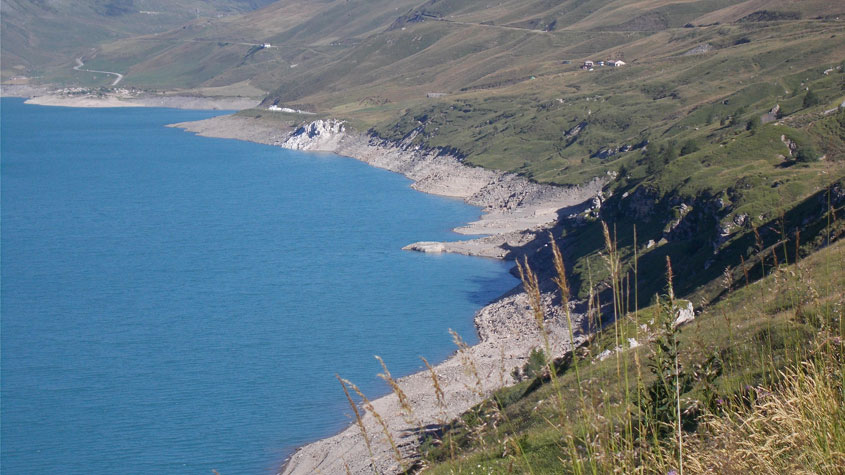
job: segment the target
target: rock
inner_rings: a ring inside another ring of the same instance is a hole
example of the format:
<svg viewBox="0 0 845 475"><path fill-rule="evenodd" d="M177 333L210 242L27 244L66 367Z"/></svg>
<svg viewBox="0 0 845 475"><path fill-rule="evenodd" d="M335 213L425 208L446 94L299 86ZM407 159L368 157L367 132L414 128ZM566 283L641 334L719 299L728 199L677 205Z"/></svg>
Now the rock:
<svg viewBox="0 0 845 475"><path fill-rule="evenodd" d="M287 140L281 145L285 148L297 150L326 151L330 151L337 147L339 140L343 137L345 130L343 121L333 120L324 120L320 119L312 122L295 130Z"/></svg>
<svg viewBox="0 0 845 475"><path fill-rule="evenodd" d="M708 43L704 43L693 48L682 54L682 56L686 56L697 55L705 54L713 50L713 46Z"/></svg>
<svg viewBox="0 0 845 475"><path fill-rule="evenodd" d="M761 116L761 123L764 124L777 120L779 113L781 109L779 104L776 104L768 113Z"/></svg>
<svg viewBox="0 0 845 475"><path fill-rule="evenodd" d="M623 210L629 213L634 218L640 220L651 220L657 200L656 192L640 186L633 191L626 200L622 201L620 205L628 208Z"/></svg>
<svg viewBox="0 0 845 475"><path fill-rule="evenodd" d="M798 146L795 142L788 138L784 135L781 135L781 140L787 147L789 155L791 158L793 156L794 152L797 152Z"/></svg>
<svg viewBox="0 0 845 475"><path fill-rule="evenodd" d="M677 327L692 321L695 319L695 315L693 306L691 302L687 301L678 301L676 304L676 317L672 327ZM681 306L683 302L686 302L686 307Z"/></svg>
<svg viewBox="0 0 845 475"><path fill-rule="evenodd" d="M591 158L595 158L606 159L620 153L620 148L611 147L609 148L603 148L597 152L591 155Z"/></svg>
<svg viewBox="0 0 845 475"><path fill-rule="evenodd" d="M401 249L406 250L416 251L426 253L440 253L444 252L445 248L444 243L439 242L422 241L405 246Z"/></svg>
<svg viewBox="0 0 845 475"><path fill-rule="evenodd" d="M586 121L583 121L578 124L567 131L566 130L565 136L568 137L573 137L578 135L588 124Z"/></svg>

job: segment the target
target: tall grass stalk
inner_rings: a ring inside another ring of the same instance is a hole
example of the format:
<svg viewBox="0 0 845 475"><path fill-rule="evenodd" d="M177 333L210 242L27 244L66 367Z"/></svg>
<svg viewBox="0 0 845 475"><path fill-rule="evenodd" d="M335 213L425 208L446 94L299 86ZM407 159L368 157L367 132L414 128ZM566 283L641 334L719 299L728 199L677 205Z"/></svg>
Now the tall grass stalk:
<svg viewBox="0 0 845 475"><path fill-rule="evenodd" d="M464 386L470 391L480 397L484 397L483 384L474 360L470 354L470 348L456 331L449 329L449 332L453 339L454 344L458 347L458 351L462 365L466 373L474 379L474 387L464 383Z"/></svg>
<svg viewBox="0 0 845 475"><path fill-rule="evenodd" d="M558 380L548 333L545 324L545 313L543 309L540 287L537 275L532 270L526 261L522 263L517 262L517 267L532 309L534 318L545 344L547 359L547 369L556 396L557 408L560 419L560 426L551 425L559 430L565 426L566 410L561 389ZM560 289L562 302L569 327L570 340L573 362L577 371L577 355L575 355L575 343L569 306L569 290L562 256L553 236L550 235L554 256L554 264L558 275L553 279ZM577 452L574 436L570 434L565 437L573 465L573 469L576 474L584 473L584 468ZM596 473L597 469L592 454L592 447L585 443L587 449L589 462L592 473ZM583 409L582 415L586 417L586 405L580 378L578 378L578 390ZM585 424L585 431L581 434L586 443L587 437Z"/></svg>
<svg viewBox="0 0 845 475"><path fill-rule="evenodd" d="M683 475L684 470L683 463L683 441L681 416L680 395L680 374L678 358L677 339L673 339L674 349L674 363L676 416L678 453L679 475ZM667 254L666 258L668 291L672 312L676 308L673 284L673 274L670 257ZM674 314L670 316L674 318Z"/></svg>
<svg viewBox="0 0 845 475"><path fill-rule="evenodd" d="M592 273L590 260L588 258L587 262L589 290L590 294L590 298L588 305L596 314L596 325L595 327L597 336L601 336L603 329L601 314L601 306L599 296L599 292L596 292ZM593 306L594 300L595 298L595 306Z"/></svg>
<svg viewBox="0 0 845 475"><path fill-rule="evenodd" d="M534 320L538 327L544 343L544 348L546 352L547 360L551 358L552 352L549 338L545 323L545 313L543 308L541 292L537 275L531 269L526 259L523 264L517 261L517 268L532 311Z"/></svg>
<svg viewBox="0 0 845 475"><path fill-rule="evenodd" d="M611 238L608 226L605 222L602 222L602 227L606 250L608 254L606 258L610 269L611 280L612 300L615 342L615 346L614 350L617 364L617 377L622 380L621 369L621 355L619 350L620 346L619 342L620 340L619 310L620 299L618 294L619 290L619 273L620 261L619 261L615 243Z"/></svg>
<svg viewBox="0 0 845 475"><path fill-rule="evenodd" d="M375 355L375 357L383 369L384 373L377 375L387 383L397 397L403 413L403 417L407 423L414 425L419 425L415 418L414 419L413 409L407 396L392 376L383 360L380 356Z"/></svg>
<svg viewBox="0 0 845 475"><path fill-rule="evenodd" d="M555 368L553 363L554 359L548 333L545 324L545 313L543 307L540 287L538 278L525 260L522 264L517 261L517 268L532 310L534 319L538 327L544 343L546 360L546 366L556 393L558 407L562 418L564 411L564 403L561 391L557 383L557 377ZM553 237L551 242L554 243Z"/></svg>
<svg viewBox="0 0 845 475"><path fill-rule="evenodd" d="M570 290L567 279L564 261L560 250L553 237L550 235L552 247L554 265L557 275L553 280L558 287L561 293L561 303L563 307L567 323L571 350L573 353L573 365L576 377L576 381L578 386L579 399L584 401L584 397L579 368L578 358L574 357L574 352L576 347L570 307Z"/></svg>
<svg viewBox="0 0 845 475"><path fill-rule="evenodd" d="M641 338L640 334L639 313L638 280L638 264L639 258L637 228L635 224L633 227L633 241L634 259L633 263L634 269L634 291L635 295L634 300L634 312L635 334L636 341L639 342ZM633 353L634 361L637 373L637 407L641 407L644 398L645 384L642 372L642 365L639 358L639 352L634 348ZM642 417L638 417L638 434L645 434L645 423ZM638 462L642 465L642 453L638 450ZM633 412L629 410L628 415L629 421L633 416Z"/></svg>
<svg viewBox="0 0 845 475"><path fill-rule="evenodd" d="M371 402L355 384L348 380L340 378L342 383L350 388L360 397L364 404L364 408L373 415L381 427L384 434L391 447L393 455L403 472L407 470L404 460L395 442L385 421L379 413L375 409ZM360 422L359 426L363 427L363 422ZM358 416L356 411L356 416L360 421L360 416Z"/></svg>
<svg viewBox="0 0 845 475"><path fill-rule="evenodd" d="M458 348L458 352L462 366L466 374L474 379L474 386L464 383L464 387L471 392L472 392L482 400L482 404L489 401L485 397L484 385L479 373L478 368L473 357L469 346L458 333L451 329L449 331L453 338L453 341ZM486 441L482 433L485 424L482 424L474 429L483 450L487 449ZM496 406L495 410L498 410L498 406Z"/></svg>
<svg viewBox="0 0 845 475"><path fill-rule="evenodd" d="M355 416L356 421L363 438L369 454L371 466L376 473L378 473L376 466L370 438L363 421L357 406L350 395L345 382L340 376L336 374L336 377L340 383L349 404Z"/></svg>
<svg viewBox="0 0 845 475"><path fill-rule="evenodd" d="M624 445L623 451L627 454L632 454L634 445L633 422L631 411L632 402L630 390L629 365L628 361L629 353L624 347L628 342L627 321L628 304L626 303L630 298L630 278L628 272L622 273L622 261L617 241L615 226L612 234L606 223L602 221L602 228L610 273L614 322L615 346L617 369L617 378L624 387L624 408L627 415L623 421L625 436L620 440ZM624 463L632 463L632 460L625 460ZM638 325L635 320L634 325Z"/></svg>
<svg viewBox="0 0 845 475"><path fill-rule="evenodd" d="M746 287L750 285L750 282L749 275L744 256L740 255L742 270L744 275L745 281L745 285Z"/></svg>
<svg viewBox="0 0 845 475"><path fill-rule="evenodd" d="M440 383L440 381L435 371L425 357L419 356L428 370L432 383L433 388L435 392L435 398L437 402L439 410L439 414L437 421L441 428L445 427L447 420L447 415L445 398L445 394ZM453 437L449 437L450 458L454 460L455 456Z"/></svg>

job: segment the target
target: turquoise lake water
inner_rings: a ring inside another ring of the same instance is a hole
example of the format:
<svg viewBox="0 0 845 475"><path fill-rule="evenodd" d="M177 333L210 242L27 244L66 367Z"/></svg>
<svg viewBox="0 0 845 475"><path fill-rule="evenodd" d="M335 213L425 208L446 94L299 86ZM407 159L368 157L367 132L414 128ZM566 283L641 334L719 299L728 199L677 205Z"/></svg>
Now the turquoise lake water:
<svg viewBox="0 0 845 475"><path fill-rule="evenodd" d="M459 239L450 229L478 217L480 211L459 201L414 192L406 178L334 155L300 153L244 142L198 137L163 124L211 117L213 112L160 109L82 109L29 106L16 99L3 99L0 158L2 219L0 301L2 387L0 468L3 474L211 474L213 468L225 475L273 473L296 446L337 432L348 424L349 409L334 373L357 382L372 397L386 392L374 354L382 355L395 376L420 370L419 354L438 362L454 351L447 330L451 327L474 342L474 311L517 283L502 262L454 255L435 256L401 251L402 245L421 240Z"/></svg>

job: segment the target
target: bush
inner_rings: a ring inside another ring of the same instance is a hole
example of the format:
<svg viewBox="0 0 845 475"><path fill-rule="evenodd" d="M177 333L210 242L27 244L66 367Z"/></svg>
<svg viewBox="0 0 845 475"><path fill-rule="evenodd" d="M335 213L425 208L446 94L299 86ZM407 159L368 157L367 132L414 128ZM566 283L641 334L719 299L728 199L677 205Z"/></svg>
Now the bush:
<svg viewBox="0 0 845 475"><path fill-rule="evenodd" d="M699 146L695 140L690 139L685 142L682 147L680 153L681 156L687 155L695 152L699 150Z"/></svg>
<svg viewBox="0 0 845 475"><path fill-rule="evenodd" d="M656 174L662 168L659 149L657 143L649 143L643 153L643 160L646 165L646 172L650 175Z"/></svg>
<svg viewBox="0 0 845 475"><path fill-rule="evenodd" d="M808 146L801 147L797 152L796 157L796 161L805 163L815 161L821 156L812 146L806 145Z"/></svg>
<svg viewBox="0 0 845 475"><path fill-rule="evenodd" d="M746 130L751 131L753 135L758 131L761 126L761 120L759 116L756 115L747 121L746 126Z"/></svg>
<svg viewBox="0 0 845 475"><path fill-rule="evenodd" d="M667 164L679 157L678 156L678 150L677 152L676 144L674 140L670 140L662 151L663 160L664 164Z"/></svg>
<svg viewBox="0 0 845 475"><path fill-rule="evenodd" d="M811 90L808 90L804 97L803 102L803 107L806 108L812 107L817 105L821 102L817 95Z"/></svg>
<svg viewBox="0 0 845 475"><path fill-rule="evenodd" d="M546 355L542 349L538 348L531 349L528 360L523 366L521 372L519 367L514 369L512 375L515 380L519 381L523 379L527 379L542 376L547 363Z"/></svg>

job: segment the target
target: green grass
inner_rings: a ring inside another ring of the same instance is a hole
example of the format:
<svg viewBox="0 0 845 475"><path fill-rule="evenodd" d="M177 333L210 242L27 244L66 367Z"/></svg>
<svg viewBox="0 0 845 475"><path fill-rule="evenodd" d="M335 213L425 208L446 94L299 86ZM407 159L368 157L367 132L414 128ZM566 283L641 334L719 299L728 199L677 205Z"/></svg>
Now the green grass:
<svg viewBox="0 0 845 475"><path fill-rule="evenodd" d="M654 343L648 343L639 325L647 325L653 337L660 309L650 306L604 329L579 355L580 377L577 381L571 363L559 369L558 383L563 392L564 407L555 404L557 389L546 379L527 381L498 391L489 403L483 403L450 425L441 444L429 442L423 456L429 463L426 473L567 473L578 468L566 439L575 436L578 457L593 459L600 473L612 468L649 471L648 466L672 466L672 452L664 447L673 443L672 431L660 438L659 444L637 435L643 416L635 405L638 387L649 388L656 378L645 366L654 359ZM776 388L785 370L809 359L813 362L829 336L842 336L843 303L841 297L845 291L845 243L840 241L795 264L774 269L766 278L747 286L740 282L719 301L706 307L693 323L682 327L678 335L679 365L691 377L692 385L681 394L685 438L695 440L701 415L730 410L727 401L755 397L755 387ZM601 351L614 347L617 333L628 337L638 333L641 345L601 360L595 358ZM839 359L825 367L835 373L841 372L841 347L832 347L827 354ZM460 449L454 457L448 449L449 444ZM669 457L668 461L655 461L655 454ZM501 422L492 427L488 420L494 416ZM769 437L774 445L789 442ZM585 396L579 396L578 380ZM589 443L580 434L589 434ZM478 429L487 420L486 429Z"/></svg>

